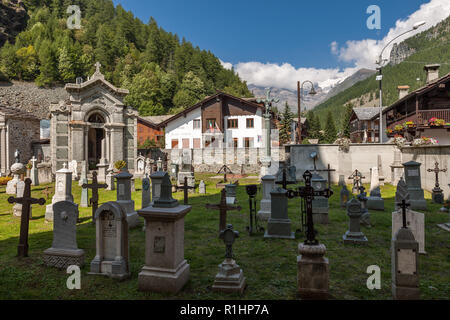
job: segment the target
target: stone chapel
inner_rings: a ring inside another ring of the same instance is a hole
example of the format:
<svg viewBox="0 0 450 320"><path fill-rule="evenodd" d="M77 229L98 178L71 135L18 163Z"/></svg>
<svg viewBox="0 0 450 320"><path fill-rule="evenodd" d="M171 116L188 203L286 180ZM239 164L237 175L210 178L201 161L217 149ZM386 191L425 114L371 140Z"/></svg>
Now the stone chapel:
<svg viewBox="0 0 450 320"><path fill-rule="evenodd" d="M73 160L77 160L78 173L81 169L81 161L86 161L89 170L97 170L99 164L104 166L119 160L126 160L129 171L133 173L136 166L135 162L137 157L137 124L138 112L131 107L125 106L123 100L129 91L125 89L117 88L106 80L100 70L101 64L95 63L96 71L88 80L83 82L82 79L77 79L77 83L66 84L65 89L69 95L69 100L52 103L50 107L51 119L50 133L52 166L54 172L62 168L64 163L68 163Z"/></svg>

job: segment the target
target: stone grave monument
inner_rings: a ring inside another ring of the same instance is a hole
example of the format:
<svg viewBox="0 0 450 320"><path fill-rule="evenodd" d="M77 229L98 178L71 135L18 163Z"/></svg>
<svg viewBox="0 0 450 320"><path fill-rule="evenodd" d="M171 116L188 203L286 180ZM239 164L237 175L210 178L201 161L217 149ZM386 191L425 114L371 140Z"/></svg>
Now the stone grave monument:
<svg viewBox="0 0 450 320"><path fill-rule="evenodd" d="M403 166L401 160L401 154L400 150L396 149L394 151L394 160L392 164L390 165L391 169L391 181L392 185L397 185L399 180L403 177Z"/></svg>
<svg viewBox="0 0 450 320"><path fill-rule="evenodd" d="M419 243L415 240L413 232L407 226L406 208L410 205L403 199L401 205L402 223L402 227L396 231L393 237L391 246L392 290L393 298L396 300L417 300L420 298L418 267L418 259Z"/></svg>
<svg viewBox="0 0 450 320"><path fill-rule="evenodd" d="M99 207L96 211L95 215L96 233L96 255L91 262L89 274L98 275L102 275L121 280L130 277L129 260L129 244L127 218L126 213L121 205L116 202L107 202Z"/></svg>
<svg viewBox="0 0 450 320"><path fill-rule="evenodd" d="M271 195L270 193L275 186L275 176L271 175L266 175L261 178L262 186L262 198L260 204L260 209L257 214L259 220L263 221L267 221L270 217L271 213Z"/></svg>
<svg viewBox="0 0 450 320"><path fill-rule="evenodd" d="M142 208L145 208L150 205L151 201L150 180L147 174L145 174L143 179L142 180Z"/></svg>
<svg viewBox="0 0 450 320"><path fill-rule="evenodd" d="M87 182L88 180L87 171L86 161L82 160L84 161L81 161L81 173L80 178L78 184L81 187L83 183L84 179L86 179Z"/></svg>
<svg viewBox="0 0 450 320"><path fill-rule="evenodd" d="M181 160L180 169L178 173L177 183L178 187L184 183L184 178L187 177L189 187L195 187L195 181L193 169L190 149L188 150L183 150Z"/></svg>
<svg viewBox="0 0 450 320"><path fill-rule="evenodd" d="M67 168L65 162L62 169L56 171L55 186L55 192L52 198L52 203L46 206L45 219L47 221L53 221L53 205L58 202L63 201L68 201L74 203L74 199L72 193L72 171Z"/></svg>
<svg viewBox="0 0 450 320"><path fill-rule="evenodd" d="M350 220L349 223L349 230L344 234L343 238L344 244L367 244L368 241L367 238L360 229L360 219L362 214L361 211L361 203L357 199L353 198L347 202L347 214Z"/></svg>
<svg viewBox="0 0 450 320"><path fill-rule="evenodd" d="M381 196L379 175L377 167L373 167L371 170L371 178L370 191L370 195L367 200L367 207L368 209L384 211L384 201Z"/></svg>
<svg viewBox="0 0 450 320"><path fill-rule="evenodd" d="M80 207L84 207L85 208L89 207L89 189L87 188L82 188L81 195ZM88 184L88 182L87 177L84 177L80 179L80 182L83 184Z"/></svg>
<svg viewBox="0 0 450 320"><path fill-rule="evenodd" d="M78 248L76 234L77 226L76 226L79 215L78 206L72 202L66 201L60 201L53 205L54 218L53 227L53 241L51 247L44 251L44 255L43 257L45 265L56 267L62 269L67 269L68 266L73 265L83 266L85 253L84 250Z"/></svg>
<svg viewBox="0 0 450 320"><path fill-rule="evenodd" d="M384 186L385 184L385 180L386 178L383 172L382 161L381 155L377 155L377 164L378 174L379 186Z"/></svg>
<svg viewBox="0 0 450 320"><path fill-rule="evenodd" d="M21 163L17 162L12 165L10 169L12 174L13 174L13 179L7 182L6 193L12 195L16 195L16 187L17 183L21 180L20 175L25 173L26 169L24 165Z"/></svg>
<svg viewBox="0 0 450 320"><path fill-rule="evenodd" d="M420 169L421 163L419 163L414 161L410 161L403 164L405 172L405 180L407 187L408 192L410 195L410 208L413 210L427 210L427 205L426 201L424 198L424 192L421 186L421 180Z"/></svg>
<svg viewBox="0 0 450 320"><path fill-rule="evenodd" d="M145 171L145 162L146 158L140 154L139 155L136 159L136 169L134 175L137 177L141 177L144 175Z"/></svg>
<svg viewBox="0 0 450 320"><path fill-rule="evenodd" d="M199 184L199 194L206 194L206 186L204 181L202 179Z"/></svg>
<svg viewBox="0 0 450 320"><path fill-rule="evenodd" d="M117 181L117 203L122 206L126 214L128 227L132 228L136 227L139 223L139 217L135 209L135 205L134 200L131 199L131 180L133 176L127 170L123 169L118 174L114 176Z"/></svg>
<svg viewBox="0 0 450 320"><path fill-rule="evenodd" d="M232 224L228 224L226 228L220 232L220 238L224 241L226 248L225 260L219 265L219 270L216 276L211 290L219 292L232 293L236 292L242 294L245 289L246 285L246 281L242 270L233 258L233 254L232 247L235 239L239 237L239 233L233 230Z"/></svg>
<svg viewBox="0 0 450 320"><path fill-rule="evenodd" d="M18 198L22 198L24 194L25 188L25 182L23 181L18 181L18 182L16 185L16 197ZM15 203L13 207L13 215L17 217L21 217L22 213L22 204L20 203ZM29 213L29 217L31 220L32 216L32 206L30 206Z"/></svg>
<svg viewBox="0 0 450 320"><path fill-rule="evenodd" d="M367 200L368 200L366 191L365 190L364 186L360 185L360 192L357 197L361 204L361 214L360 223L363 225L367 227L371 227L370 214L367 207Z"/></svg>
<svg viewBox="0 0 450 320"><path fill-rule="evenodd" d="M295 239L295 233L291 231L291 221L288 217L288 204L287 191L280 187L276 187L270 192L271 196L271 215L269 219L268 218L267 230L265 231L264 238L274 238Z"/></svg>
<svg viewBox="0 0 450 320"><path fill-rule="evenodd" d="M106 180L106 184L109 186L105 189L109 191L115 190L115 183L114 172L114 168L113 164L110 164L107 170Z"/></svg>
<svg viewBox="0 0 450 320"><path fill-rule="evenodd" d="M68 169L72 172L72 180L74 181L79 180L78 171L78 165L76 160L71 160L68 165Z"/></svg>
<svg viewBox="0 0 450 320"><path fill-rule="evenodd" d="M190 211L192 207L187 205L179 205L177 200L172 198L170 178L168 172L156 172L152 177L156 174L162 174L160 188L160 196L156 199L154 198L151 205L138 211L138 214L144 218L146 222L145 257L145 264L138 276L138 286L140 291L163 292L175 293L179 292L189 279L190 268L187 262L184 258L184 217ZM153 177L152 184L154 184Z"/></svg>
<svg viewBox="0 0 450 320"><path fill-rule="evenodd" d="M33 186L39 186L39 179L38 170L36 165L37 159L33 156L31 160L32 166L30 174L30 178Z"/></svg>

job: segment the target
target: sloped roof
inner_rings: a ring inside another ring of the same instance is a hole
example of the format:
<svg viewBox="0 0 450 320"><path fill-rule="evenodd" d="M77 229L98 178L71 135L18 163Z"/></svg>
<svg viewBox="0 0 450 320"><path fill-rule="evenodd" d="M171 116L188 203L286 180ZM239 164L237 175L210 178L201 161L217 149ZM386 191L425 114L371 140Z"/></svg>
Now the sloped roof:
<svg viewBox="0 0 450 320"><path fill-rule="evenodd" d="M158 125L164 121L172 117L174 115L160 115L158 116L140 116L140 118L152 123L155 125Z"/></svg>
<svg viewBox="0 0 450 320"><path fill-rule="evenodd" d="M212 99L215 99L216 97L223 96L241 101L241 102L254 107L257 108L264 109L264 106L252 101L248 101L248 98L241 98L219 91L217 93L211 96L206 97L206 98L194 105L174 115L160 123L160 126L165 126L170 122L178 118L183 115L188 113L195 109L200 107L207 102Z"/></svg>
<svg viewBox="0 0 450 320"><path fill-rule="evenodd" d="M377 107L359 107L357 108L353 108L353 111L358 119L359 120L370 120L374 117L378 115L379 115L380 109Z"/></svg>

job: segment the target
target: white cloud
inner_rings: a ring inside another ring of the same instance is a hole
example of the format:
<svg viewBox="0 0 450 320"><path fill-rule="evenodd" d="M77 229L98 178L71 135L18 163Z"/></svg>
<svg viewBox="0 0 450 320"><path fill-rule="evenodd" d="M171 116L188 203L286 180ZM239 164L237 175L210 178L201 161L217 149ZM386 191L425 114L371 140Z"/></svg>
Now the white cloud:
<svg viewBox="0 0 450 320"><path fill-rule="evenodd" d="M450 12L450 0L431 0L430 2L422 5L417 11L413 13L404 20L398 20L393 28L389 29L387 35L381 40L368 39L347 41L344 46L339 48L339 44L334 40L330 45L331 53L337 55L341 61L353 63L353 66L344 69L336 68L319 69L315 68L297 68L288 63L276 64L278 63L243 62L233 65L235 70L247 83L259 86L270 87L285 88L295 90L297 81L311 80L322 88L326 88L332 86L348 77L361 68L366 68L375 69L376 65L375 63L382 48L392 39L398 35L412 28L414 24L420 21L426 21L426 25L413 32L411 32L396 40L397 43L436 24L446 18ZM233 67L231 63L220 61L225 68L230 69ZM390 45L385 51L383 57L389 59ZM383 8L381 8L381 19L383 16Z"/></svg>
<svg viewBox="0 0 450 320"><path fill-rule="evenodd" d="M302 68L296 68L287 63L279 64L271 63L248 62L244 63L239 63L234 66L235 70L242 79L246 80L249 84L253 84L258 86L284 88L295 90L297 85L297 81L302 81L309 80L315 83L318 83L320 87L325 88L338 82L354 73L358 70L354 68L349 68L342 70L338 68L332 69Z"/></svg>
<svg viewBox="0 0 450 320"><path fill-rule="evenodd" d="M219 59L220 62L222 66L226 69L231 70L233 66L231 63L225 62Z"/></svg>
<svg viewBox="0 0 450 320"><path fill-rule="evenodd" d="M426 21L426 25L419 28L400 37L387 47L382 55L384 59L389 58L389 53L394 43L398 43L435 25L446 18L450 12L450 1L446 0L432 0L425 4L421 5L419 9L404 20L397 20L394 27L390 28L386 36L380 40L369 39L359 40L353 40L347 41L344 47L338 48L336 42L331 42L331 52L337 55L342 61L349 62L353 62L356 67L361 68L375 68L375 64L382 49L393 39L397 36L411 29L415 23L422 21ZM383 16L383 8L381 8L381 20Z"/></svg>

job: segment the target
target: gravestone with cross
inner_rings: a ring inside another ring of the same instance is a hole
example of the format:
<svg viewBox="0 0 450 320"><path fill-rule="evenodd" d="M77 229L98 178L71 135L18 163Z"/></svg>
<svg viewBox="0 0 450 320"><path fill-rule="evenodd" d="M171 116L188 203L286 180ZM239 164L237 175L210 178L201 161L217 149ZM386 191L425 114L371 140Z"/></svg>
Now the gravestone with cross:
<svg viewBox="0 0 450 320"><path fill-rule="evenodd" d="M32 164L32 167L30 172L30 176L32 183L33 186L39 186L38 170L36 165L37 159L33 156L31 160L30 160Z"/></svg>
<svg viewBox="0 0 450 320"><path fill-rule="evenodd" d="M65 269L71 265L77 265L81 267L84 263L84 250L78 248L76 235L77 227L77 222L79 215L78 206L72 202L66 201L61 201L54 204L53 242L51 247L44 251L44 255L43 257L45 265Z"/></svg>
<svg viewBox="0 0 450 320"><path fill-rule="evenodd" d="M439 168L439 164L436 160L435 164L435 168L433 169L428 169L427 172L434 173L435 175L435 186L432 191L432 201L435 203L443 204L444 202L444 196L443 191L440 187L439 182L439 173L442 172L444 173L447 172L447 169L441 169Z"/></svg>
<svg viewBox="0 0 450 320"><path fill-rule="evenodd" d="M312 209L312 200L317 196L323 196L329 198L333 194L332 190L328 188L324 190L315 190L312 185L312 173L308 170L302 175L306 186L301 186L294 190L288 190L287 196L290 198L299 197L303 199L306 210L307 217L306 228L306 240L298 246L299 255L297 258L297 287L299 296L304 299L327 299L329 290L329 264L328 259L324 257L327 248L317 240L314 225Z"/></svg>
<svg viewBox="0 0 450 320"><path fill-rule="evenodd" d="M353 184L352 193L355 193L359 191L361 186L362 186L362 180L366 178L361 173L361 172L356 169L348 179L353 180Z"/></svg>
<svg viewBox="0 0 450 320"><path fill-rule="evenodd" d="M419 254L426 254L425 247L425 216L424 214L410 209L410 196L407 189L406 183L401 179L398 184L395 199L396 211L392 212L392 239L399 229L403 226L402 215L402 207L399 205L403 203L403 199L407 203L407 207L405 216L406 218L406 224L413 234L415 239L419 244Z"/></svg>
<svg viewBox="0 0 450 320"><path fill-rule="evenodd" d="M224 175L223 183L224 183L228 182L227 178L227 174L233 174L231 170L227 165L223 165L218 172L218 174L219 174L223 173Z"/></svg>
<svg viewBox="0 0 450 320"><path fill-rule="evenodd" d="M93 170L92 177L92 183L90 184L86 183L82 185L82 188L91 189L92 189L92 197L91 197L89 202L92 207L92 223L95 223L95 212L97 211L98 207L99 198L98 194L98 190L103 188L107 188L107 184L99 184L97 181L97 172Z"/></svg>
<svg viewBox="0 0 450 320"><path fill-rule="evenodd" d="M228 205L226 202L226 193L225 189L221 189L221 199L219 204L207 204L205 205L206 209L220 210L219 232L225 229L226 225L227 213L227 211L235 210L240 211L241 207L240 206L236 206Z"/></svg>
<svg viewBox="0 0 450 320"><path fill-rule="evenodd" d="M220 232L219 238L223 240L226 248L225 259L219 266L219 270L217 274L213 285L211 290L218 292L232 293L236 292L242 294L245 289L246 285L246 281L242 270L233 258L233 254L232 247L235 241L235 239L239 237L239 232L233 230L233 226L229 223L226 228Z"/></svg>
<svg viewBox="0 0 450 320"><path fill-rule="evenodd" d="M72 171L68 169L66 163L63 163L63 168L57 171L55 175L55 192L52 198L52 203L46 206L45 219L47 221L53 221L53 205L58 202L63 201L68 201L74 203L74 199L72 193Z"/></svg>
<svg viewBox="0 0 450 320"><path fill-rule="evenodd" d="M195 186L189 186L188 182L188 178L186 175L184 178L184 184L183 182L182 186L177 186L174 188L178 191L179 189L183 190L184 198L184 205L188 205L188 191L191 190L195 190Z"/></svg>
<svg viewBox="0 0 450 320"><path fill-rule="evenodd" d="M404 199L401 202L396 204L401 208L402 222L402 227L397 230L392 238L391 253L392 283L392 293L394 299L409 300L418 300L420 297L418 267L418 262L419 244L415 239L413 232L407 225L407 207L411 205Z"/></svg>
<svg viewBox="0 0 450 320"><path fill-rule="evenodd" d="M32 204L44 205L46 200L42 198L36 199L31 197L31 179L27 178L25 181L25 187L23 196L18 198L13 197L9 197L8 200L9 204L18 203L22 205L22 213L21 218L20 233L18 249L18 257L28 257L28 235L29 227L30 209Z"/></svg>
<svg viewBox="0 0 450 320"><path fill-rule="evenodd" d="M89 274L100 275L105 275L109 277L121 280L130 277L129 258L129 243L127 219L126 213L121 205L116 202L112 201L103 204L96 210L94 219L96 224L96 254L94 258L91 262Z"/></svg>
<svg viewBox="0 0 450 320"><path fill-rule="evenodd" d="M360 223L365 226L367 227L371 227L370 212L368 211L367 204L368 199L367 194L363 185L361 185L359 189L360 193L357 195L357 199L361 202L361 212L362 214L360 219Z"/></svg>

